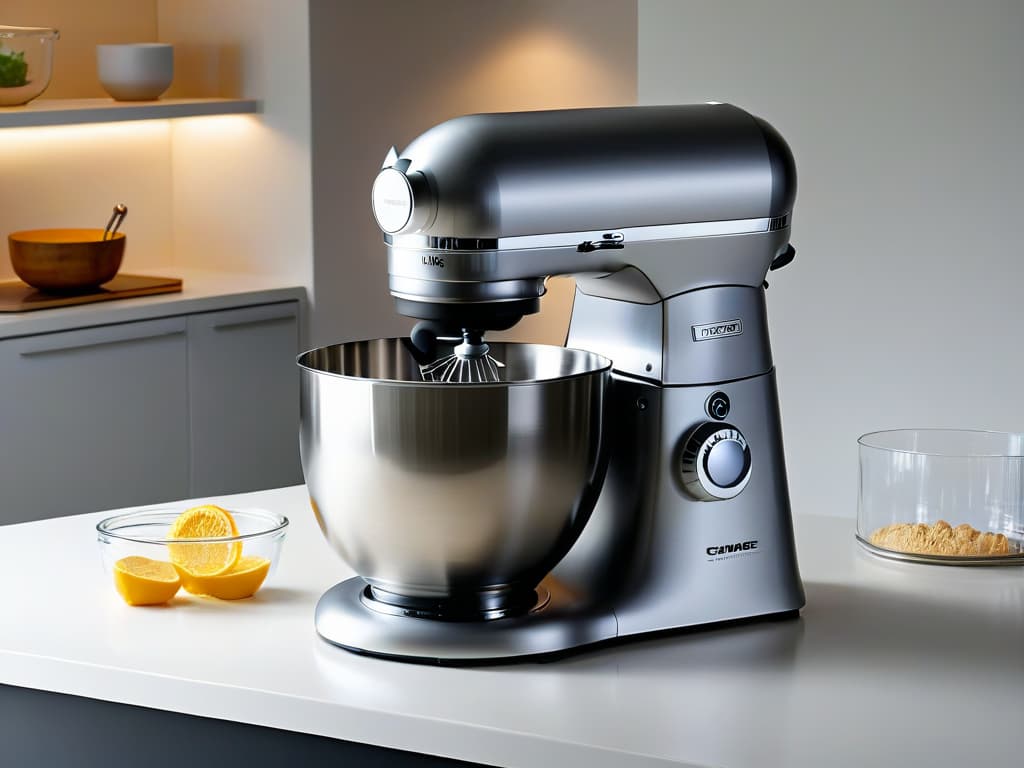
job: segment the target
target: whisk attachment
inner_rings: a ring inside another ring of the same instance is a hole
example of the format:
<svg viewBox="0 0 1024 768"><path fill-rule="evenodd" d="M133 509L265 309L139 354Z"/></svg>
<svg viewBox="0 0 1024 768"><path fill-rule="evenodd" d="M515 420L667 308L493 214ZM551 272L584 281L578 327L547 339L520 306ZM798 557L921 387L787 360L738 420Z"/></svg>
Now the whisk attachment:
<svg viewBox="0 0 1024 768"><path fill-rule="evenodd" d="M452 383L495 383L501 381L501 369L506 366L489 354L490 346L483 341L481 332L463 328L462 341L454 347L453 354L430 363L421 367L421 373L425 381Z"/></svg>

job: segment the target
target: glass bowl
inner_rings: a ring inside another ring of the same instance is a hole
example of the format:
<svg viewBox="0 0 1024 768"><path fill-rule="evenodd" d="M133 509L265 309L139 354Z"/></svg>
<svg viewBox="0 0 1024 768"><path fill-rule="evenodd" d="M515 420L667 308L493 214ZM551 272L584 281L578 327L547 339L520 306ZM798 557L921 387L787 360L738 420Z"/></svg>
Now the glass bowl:
<svg viewBox="0 0 1024 768"><path fill-rule="evenodd" d="M860 471L857 538L870 552L891 558L939 564L976 565L1024 564L1024 435L1000 432L941 429L907 429L868 433L858 439Z"/></svg>
<svg viewBox="0 0 1024 768"><path fill-rule="evenodd" d="M54 43L59 37L57 30L49 28L21 27L0 25L0 107L23 105L38 97L47 87L51 79Z"/></svg>
<svg viewBox="0 0 1024 768"><path fill-rule="evenodd" d="M106 518L96 525L97 539L104 568L110 578L115 579L115 563L126 557L139 556L158 561L171 562L170 545L186 542L190 545L241 545L240 559L256 557L270 562L262 579L259 574L233 580L230 573L225 576L194 577L177 567L184 589L191 593L230 599L245 597L271 580L277 565L289 522L284 516L261 509L227 509L234 519L239 532L237 536L227 537L178 539L168 538L169 529L186 507L179 505L148 508Z"/></svg>

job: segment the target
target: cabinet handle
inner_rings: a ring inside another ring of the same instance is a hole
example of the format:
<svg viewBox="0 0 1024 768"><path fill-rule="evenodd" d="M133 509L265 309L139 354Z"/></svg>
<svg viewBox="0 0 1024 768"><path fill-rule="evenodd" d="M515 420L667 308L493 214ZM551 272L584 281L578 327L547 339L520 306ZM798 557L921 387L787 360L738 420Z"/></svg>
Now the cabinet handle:
<svg viewBox="0 0 1024 768"><path fill-rule="evenodd" d="M281 314L278 314L268 317L225 321L212 324L213 330L230 330L242 327L248 327L260 325L267 325L288 322L294 322L296 318L294 311L290 309Z"/></svg>
<svg viewBox="0 0 1024 768"><path fill-rule="evenodd" d="M28 349L20 352L20 357L29 358L58 354L74 350L99 347L178 336L183 336L185 331L181 329L162 332L142 334L120 338L110 339L84 340L79 343L67 343L50 346L42 346L32 349Z"/></svg>

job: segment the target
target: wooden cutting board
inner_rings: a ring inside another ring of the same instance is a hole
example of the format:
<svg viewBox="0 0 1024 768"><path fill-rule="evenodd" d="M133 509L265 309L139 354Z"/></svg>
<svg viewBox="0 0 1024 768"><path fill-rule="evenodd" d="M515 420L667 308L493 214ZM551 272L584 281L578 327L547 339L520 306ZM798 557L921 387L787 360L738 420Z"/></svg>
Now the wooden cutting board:
<svg viewBox="0 0 1024 768"><path fill-rule="evenodd" d="M79 293L69 294L50 294L42 292L18 280L4 281L0 282L0 312L22 312L157 294L163 293L180 292L182 288L182 280L177 278L154 277L124 274L120 274L98 288Z"/></svg>

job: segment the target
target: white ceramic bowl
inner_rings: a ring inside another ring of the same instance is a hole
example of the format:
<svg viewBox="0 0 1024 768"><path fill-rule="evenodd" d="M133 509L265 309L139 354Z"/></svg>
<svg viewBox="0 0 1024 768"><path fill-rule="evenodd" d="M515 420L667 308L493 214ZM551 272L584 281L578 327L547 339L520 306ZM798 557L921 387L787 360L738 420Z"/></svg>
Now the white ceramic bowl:
<svg viewBox="0 0 1024 768"><path fill-rule="evenodd" d="M97 45L98 77L105 91L116 100L123 101L152 100L158 99L172 83L174 71L173 46L169 44L152 43Z"/></svg>

